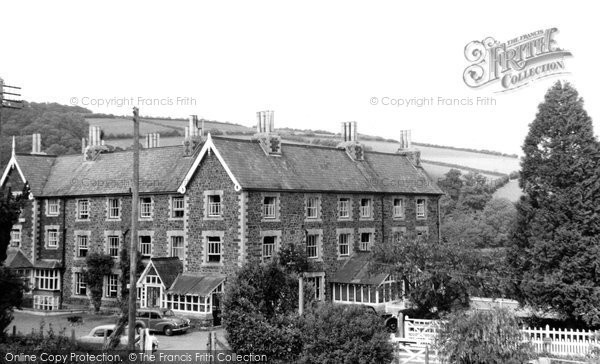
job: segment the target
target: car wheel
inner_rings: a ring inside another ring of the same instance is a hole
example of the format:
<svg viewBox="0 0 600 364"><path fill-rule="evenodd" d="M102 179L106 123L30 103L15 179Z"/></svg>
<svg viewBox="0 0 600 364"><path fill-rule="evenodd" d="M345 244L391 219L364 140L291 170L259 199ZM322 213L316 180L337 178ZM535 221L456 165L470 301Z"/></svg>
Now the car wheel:
<svg viewBox="0 0 600 364"><path fill-rule="evenodd" d="M396 332L398 327L397 320L393 319L391 320L389 320L386 324L386 328L387 326L388 331L392 332Z"/></svg>
<svg viewBox="0 0 600 364"><path fill-rule="evenodd" d="M166 336L172 336L173 334L173 328L170 326L165 326L163 331Z"/></svg>

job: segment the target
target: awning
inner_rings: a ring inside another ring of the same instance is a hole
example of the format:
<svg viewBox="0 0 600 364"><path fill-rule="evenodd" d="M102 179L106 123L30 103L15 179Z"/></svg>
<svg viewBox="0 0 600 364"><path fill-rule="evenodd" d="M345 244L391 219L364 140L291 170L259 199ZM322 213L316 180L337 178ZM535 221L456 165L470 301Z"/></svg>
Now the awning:
<svg viewBox="0 0 600 364"><path fill-rule="evenodd" d="M7 253L7 257L5 261L5 265L7 268L14 269L32 268L33 266L30 260L19 250L9 250Z"/></svg>
<svg viewBox="0 0 600 364"><path fill-rule="evenodd" d="M372 258L371 253L363 252L357 252L348 259L345 263L333 276L329 282L336 283L357 284L378 286L390 275L387 273L374 273L370 271L370 262Z"/></svg>
<svg viewBox="0 0 600 364"><path fill-rule="evenodd" d="M204 297L209 295L212 291L225 281L226 277L222 275L212 275L204 273L181 273L175 280L167 293L171 294L186 295L196 295Z"/></svg>

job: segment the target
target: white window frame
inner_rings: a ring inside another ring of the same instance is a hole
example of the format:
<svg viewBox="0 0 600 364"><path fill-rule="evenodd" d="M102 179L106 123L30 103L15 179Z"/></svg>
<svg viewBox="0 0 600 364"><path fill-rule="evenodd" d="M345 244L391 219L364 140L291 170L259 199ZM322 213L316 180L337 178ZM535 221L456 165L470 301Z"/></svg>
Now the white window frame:
<svg viewBox="0 0 600 364"><path fill-rule="evenodd" d="M60 274L59 270L55 269L40 269L34 269L34 276L35 288L38 290L54 291L58 291L61 289L60 284Z"/></svg>
<svg viewBox="0 0 600 364"><path fill-rule="evenodd" d="M362 231L360 232L359 233L360 237L359 248L360 251L371 251L373 244L373 238L374 234L372 232L366 231ZM366 236L368 237L368 241L364 241L364 240L365 235Z"/></svg>
<svg viewBox="0 0 600 364"><path fill-rule="evenodd" d="M171 196L171 219L183 219L185 215L185 197L183 196ZM181 212L181 216L175 216L177 212ZM181 203L181 206L178 206L179 203Z"/></svg>
<svg viewBox="0 0 600 364"><path fill-rule="evenodd" d="M108 198L107 201L107 216L109 220L117 220L121 218L121 199L119 198ZM116 207L111 204L115 202L116 202ZM116 209L116 216L114 213Z"/></svg>
<svg viewBox="0 0 600 364"><path fill-rule="evenodd" d="M207 216L210 218L222 217L222 199L220 194L212 194L207 196ZM218 202L214 201L218 198Z"/></svg>
<svg viewBox="0 0 600 364"><path fill-rule="evenodd" d="M263 194L261 201L261 209L262 219L265 221L277 221L279 218L279 210L280 198L279 194ZM264 203L267 198L272 199L273 203L268 204Z"/></svg>
<svg viewBox="0 0 600 364"><path fill-rule="evenodd" d="M307 220L319 220L321 217L321 197L317 195L307 195L305 199L305 215Z"/></svg>
<svg viewBox="0 0 600 364"><path fill-rule="evenodd" d="M423 197L420 197L415 200L416 212L416 218L422 220L427 218L427 199ZM421 204L418 202L420 201L424 202Z"/></svg>
<svg viewBox="0 0 600 364"><path fill-rule="evenodd" d="M148 257L152 257L152 253L153 237L151 234L139 234L138 239L138 251L140 252L141 256L145 258ZM149 243L142 243L142 239L143 237L147 237L151 240L150 241ZM143 246L148 246L148 249L142 249ZM146 255L146 250L149 250Z"/></svg>
<svg viewBox="0 0 600 364"><path fill-rule="evenodd" d="M13 225L10 235L10 247L13 247L18 248L21 246L22 238L22 226L20 225Z"/></svg>
<svg viewBox="0 0 600 364"><path fill-rule="evenodd" d="M352 244L352 234L349 232L338 232L337 237L337 249L338 257L349 257L351 254L352 248L351 250ZM346 245L346 253L342 253L342 247ZM342 244L342 236L344 236L346 241Z"/></svg>
<svg viewBox="0 0 600 364"><path fill-rule="evenodd" d="M205 237L206 259L206 263L213 265L218 265L223 263L223 235L217 234L212 235L206 235ZM210 256L214 257L218 256L218 261L210 261Z"/></svg>
<svg viewBox="0 0 600 364"><path fill-rule="evenodd" d="M310 259L319 259L319 244L320 236L317 234L309 234L311 233L307 234L306 244L306 248L307 258ZM314 248L314 254L311 254L311 252ZM312 244L314 241L314 247ZM308 244L310 243L311 245Z"/></svg>
<svg viewBox="0 0 600 364"><path fill-rule="evenodd" d="M46 202L46 215L49 216L58 216L60 213L60 200L56 198L51 198L53 199L47 199Z"/></svg>
<svg viewBox="0 0 600 364"><path fill-rule="evenodd" d="M361 197L360 200L360 207L359 205L360 211L360 218L363 219L372 219L373 217L373 198L367 197ZM365 206L363 206L363 201L368 201L368 204Z"/></svg>
<svg viewBox="0 0 600 364"><path fill-rule="evenodd" d="M118 259L120 257L121 243L120 235L114 234L110 234L106 236L107 248L107 254L114 258ZM112 251L115 247L110 243L115 241L116 240L116 255L112 255Z"/></svg>
<svg viewBox="0 0 600 364"><path fill-rule="evenodd" d="M338 198L338 209L337 213L339 221L340 220L348 220L352 218L352 201L351 197L347 196L341 196L339 197ZM344 215L343 213L345 210L346 214Z"/></svg>
<svg viewBox="0 0 600 364"><path fill-rule="evenodd" d="M73 294L77 296L87 296L87 284L85 281L83 272L74 272L74 285ZM86 291L82 293L82 290Z"/></svg>
<svg viewBox="0 0 600 364"><path fill-rule="evenodd" d="M184 236L182 235L173 235L169 237L169 244L170 256L173 257L177 257L183 261L185 257L185 245ZM180 240L181 246L175 247L175 240ZM181 254L181 256L178 254L174 254L175 250L175 249L180 250Z"/></svg>
<svg viewBox="0 0 600 364"><path fill-rule="evenodd" d="M86 259L85 258L89 252L90 246L90 238L88 234L76 234L75 241L76 254L76 258L82 259ZM84 255L80 255L82 251L86 251ZM84 246L81 242L85 242Z"/></svg>
<svg viewBox="0 0 600 364"><path fill-rule="evenodd" d="M153 215L153 204L154 200L152 196L144 196L139 198L139 218L142 219L147 220L152 219ZM145 202L143 201L147 199L151 200L149 201L151 202Z"/></svg>
<svg viewBox="0 0 600 364"><path fill-rule="evenodd" d="M398 243L401 241L402 237L406 237L407 232L407 228L403 226L404 227L392 227L392 231L391 235L392 243Z"/></svg>
<svg viewBox="0 0 600 364"><path fill-rule="evenodd" d="M91 201L88 199L77 199L76 202L77 219L75 220L86 221L90 220L91 205Z"/></svg>
<svg viewBox="0 0 600 364"><path fill-rule="evenodd" d="M119 275L111 273L111 274L105 276L104 292L103 296L108 299L114 299L118 297L118 295ZM111 294L114 293L114 295Z"/></svg>
<svg viewBox="0 0 600 364"><path fill-rule="evenodd" d="M392 214L393 218L398 219L404 219L405 217L405 205L406 203L404 198L400 197L394 197L392 200ZM396 201L400 201L400 205L398 206L396 205Z"/></svg>
<svg viewBox="0 0 600 364"><path fill-rule="evenodd" d="M33 300L33 305L34 309L43 310L45 311L58 310L60 301L60 297L54 296L34 295Z"/></svg>
<svg viewBox="0 0 600 364"><path fill-rule="evenodd" d="M49 226L45 226L45 245L47 249L58 249L59 245L60 237L60 233L59 226L57 225L47 225Z"/></svg>
<svg viewBox="0 0 600 364"><path fill-rule="evenodd" d="M315 299L318 301L323 301L325 298L325 272L304 272L305 278L305 284L309 284L311 281L315 281Z"/></svg>

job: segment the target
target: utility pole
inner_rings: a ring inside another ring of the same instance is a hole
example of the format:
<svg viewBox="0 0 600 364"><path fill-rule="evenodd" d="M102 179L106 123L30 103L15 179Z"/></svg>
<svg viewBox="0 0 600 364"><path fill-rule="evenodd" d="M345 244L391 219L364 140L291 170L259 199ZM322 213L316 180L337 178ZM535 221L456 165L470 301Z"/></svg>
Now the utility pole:
<svg viewBox="0 0 600 364"><path fill-rule="evenodd" d="M133 137L134 141L133 148L133 169L132 192L132 199L131 220L132 218L130 253L130 278L129 301L128 334L128 349L131 351L135 350L135 331L136 311L137 291L136 287L137 273L137 251L138 229L139 185L139 108L133 107Z"/></svg>
<svg viewBox="0 0 600 364"><path fill-rule="evenodd" d="M6 92L5 89L9 89L20 90L20 87L5 85L4 80L0 77L0 136L1 138L2 118L2 111L4 108L19 109L23 108L23 100L17 100L9 99L5 98L5 95L20 96L22 95L14 92ZM0 155L0 161L1 159L1 153Z"/></svg>

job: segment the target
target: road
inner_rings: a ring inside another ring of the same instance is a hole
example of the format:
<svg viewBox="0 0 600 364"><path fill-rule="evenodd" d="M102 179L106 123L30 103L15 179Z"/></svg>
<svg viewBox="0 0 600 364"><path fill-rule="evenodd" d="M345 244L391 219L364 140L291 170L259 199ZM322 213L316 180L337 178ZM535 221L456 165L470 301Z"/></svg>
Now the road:
<svg viewBox="0 0 600 364"><path fill-rule="evenodd" d="M112 315L77 314L83 317L83 324L71 326L66 317L73 314L67 314L56 316L41 316L23 311L18 311L14 313L14 319L9 328L8 332L12 334L13 326L16 326L16 331L25 334L30 333L33 331L38 332L42 326L45 333L51 328L56 333L60 333L70 337L74 331L76 338L88 334L93 327L106 324L112 324L116 322L118 316ZM183 334L176 334L170 337L162 334L156 334L159 344L159 350L206 350L208 341L209 331L190 331ZM225 331L221 328L211 330L215 338L213 342L216 347L212 350L229 350L225 338Z"/></svg>

